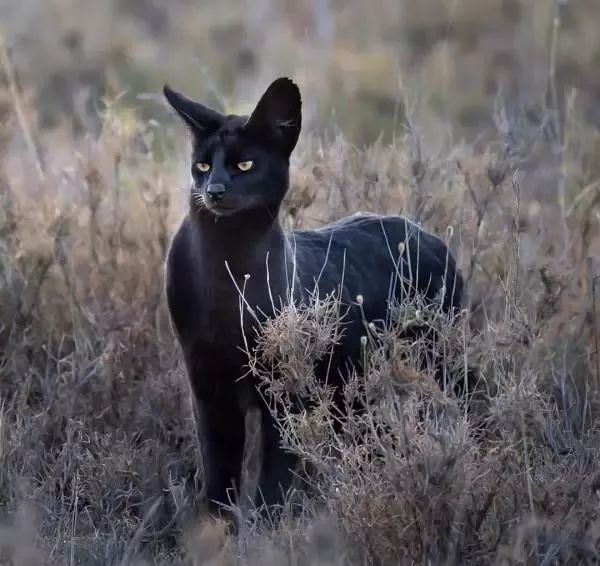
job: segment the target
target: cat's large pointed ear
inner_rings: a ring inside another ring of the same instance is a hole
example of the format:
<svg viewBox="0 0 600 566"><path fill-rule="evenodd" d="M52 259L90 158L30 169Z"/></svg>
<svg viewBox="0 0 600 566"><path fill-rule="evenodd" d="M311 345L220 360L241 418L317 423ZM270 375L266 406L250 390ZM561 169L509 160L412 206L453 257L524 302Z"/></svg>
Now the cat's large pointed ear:
<svg viewBox="0 0 600 566"><path fill-rule="evenodd" d="M225 118L222 114L188 98L182 94L171 89L168 85L164 85L163 90L164 95L170 105L185 122L191 130L193 134L199 137L207 136L219 129L222 125Z"/></svg>
<svg viewBox="0 0 600 566"><path fill-rule="evenodd" d="M291 154L297 142L301 128L301 96L297 85L291 80L287 78L277 78L268 88L262 96L246 124L247 129L270 137L276 146L287 156Z"/></svg>

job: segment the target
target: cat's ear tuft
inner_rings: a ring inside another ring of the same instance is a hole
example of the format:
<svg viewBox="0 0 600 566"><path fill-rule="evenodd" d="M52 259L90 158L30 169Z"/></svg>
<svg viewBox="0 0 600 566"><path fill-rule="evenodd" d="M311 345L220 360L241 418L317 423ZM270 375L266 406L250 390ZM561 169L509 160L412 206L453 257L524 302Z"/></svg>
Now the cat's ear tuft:
<svg viewBox="0 0 600 566"><path fill-rule="evenodd" d="M163 93L168 103L172 107L188 126L194 135L198 137L205 137L218 130L223 124L225 117L221 114L203 105L188 98L179 92L175 91L165 84L163 88Z"/></svg>
<svg viewBox="0 0 600 566"><path fill-rule="evenodd" d="M247 128L270 136L278 147L289 157L297 142L301 128L301 96L298 86L288 78L278 78L270 85L262 96L247 123Z"/></svg>

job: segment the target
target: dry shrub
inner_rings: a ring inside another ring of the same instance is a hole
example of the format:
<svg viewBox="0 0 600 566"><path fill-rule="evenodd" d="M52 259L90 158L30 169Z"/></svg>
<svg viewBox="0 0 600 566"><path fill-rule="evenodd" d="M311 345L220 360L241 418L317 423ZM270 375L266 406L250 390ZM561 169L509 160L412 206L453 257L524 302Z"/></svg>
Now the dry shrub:
<svg viewBox="0 0 600 566"><path fill-rule="evenodd" d="M366 374L353 373L343 390L347 407L364 409L341 421L327 388L305 373L304 403L311 410L291 411L297 403L297 375L284 364L274 364L281 376L264 369L273 362L273 351L285 358L289 343L297 343L294 367L310 368L312 352L302 345L315 342L318 336L331 336L331 320L322 317L322 301L314 301L311 324L311 310L285 309L279 319L287 322L287 333L272 332L278 322L268 324L256 356L264 362L253 366L267 386L266 391L288 409L278 416L286 447L311 464L311 506L334 522L350 551L349 562L373 561L381 564L422 562L451 564L528 561L544 558L568 562L590 558L597 550L597 504L589 503L574 511L578 498L592 496L592 476L598 478L597 429L591 420L583 438L576 441L577 451L560 443L573 423L563 411L558 399L550 397L544 377L528 366L537 346L484 348L482 342L500 343L501 328L487 327L484 336L474 334L464 313L453 319L417 300L400 305L389 329L369 328L374 336L364 337ZM477 381L457 398L449 382L446 389L435 382L440 375L463 376L468 368L476 369ZM403 329L416 322L435 330L435 340L399 339L397 320ZM443 373L433 364L423 364L423 357L431 357L432 352L445 355ZM295 338L290 337L290 328L298 328Z"/></svg>
<svg viewBox="0 0 600 566"><path fill-rule="evenodd" d="M298 305L292 304L282 309L278 315L264 324L257 338L257 350L261 353L252 360L253 353L247 352L254 365L253 372L259 374L267 370L272 375L279 375L283 379L270 381L270 392L278 402L289 396L305 396L315 391L316 384L313 378L314 365L329 355L333 345L339 341L341 332L340 319L340 303L332 294L323 299L313 295L310 305Z"/></svg>

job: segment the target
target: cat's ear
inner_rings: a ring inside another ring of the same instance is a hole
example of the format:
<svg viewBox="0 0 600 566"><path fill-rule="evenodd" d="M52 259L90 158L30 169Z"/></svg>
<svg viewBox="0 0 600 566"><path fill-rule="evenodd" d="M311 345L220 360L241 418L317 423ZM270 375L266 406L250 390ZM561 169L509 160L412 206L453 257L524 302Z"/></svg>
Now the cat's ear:
<svg viewBox="0 0 600 566"><path fill-rule="evenodd" d="M297 85L291 80L287 78L277 78L268 88L262 96L246 124L246 128L262 135L267 135L286 156L290 155L296 145L301 129L301 96Z"/></svg>
<svg viewBox="0 0 600 566"><path fill-rule="evenodd" d="M170 105L184 121L188 126L194 135L198 137L204 137L209 135L218 130L222 125L225 118L222 114L188 98L180 93L173 90L167 85L164 85L163 90L164 95Z"/></svg>

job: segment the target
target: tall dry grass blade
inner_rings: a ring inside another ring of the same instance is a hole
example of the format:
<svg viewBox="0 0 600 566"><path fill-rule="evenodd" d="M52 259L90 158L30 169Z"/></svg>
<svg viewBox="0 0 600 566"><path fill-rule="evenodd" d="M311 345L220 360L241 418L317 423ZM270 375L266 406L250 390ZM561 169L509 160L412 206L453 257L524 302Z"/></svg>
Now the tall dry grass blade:
<svg viewBox="0 0 600 566"><path fill-rule="evenodd" d="M35 137L26 112L24 104L24 98L19 85L14 67L11 60L7 39L3 32L0 30L0 64L7 81L12 98L14 108L21 131L32 160L36 167L40 179L43 179L45 175L45 167L43 155L41 148Z"/></svg>

